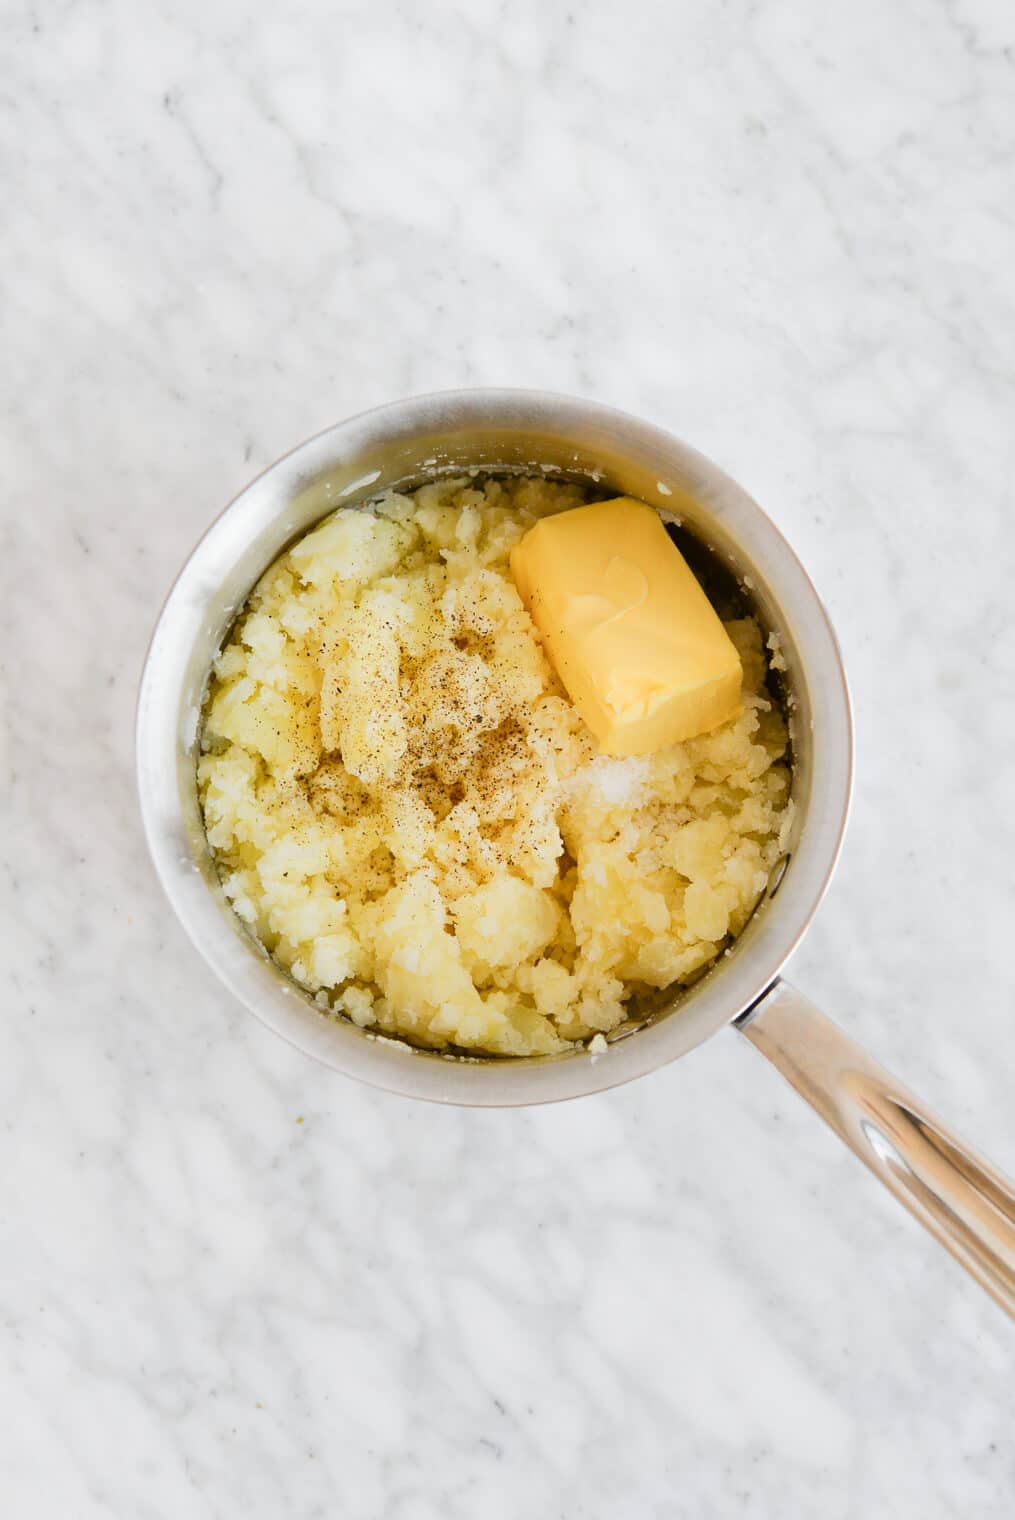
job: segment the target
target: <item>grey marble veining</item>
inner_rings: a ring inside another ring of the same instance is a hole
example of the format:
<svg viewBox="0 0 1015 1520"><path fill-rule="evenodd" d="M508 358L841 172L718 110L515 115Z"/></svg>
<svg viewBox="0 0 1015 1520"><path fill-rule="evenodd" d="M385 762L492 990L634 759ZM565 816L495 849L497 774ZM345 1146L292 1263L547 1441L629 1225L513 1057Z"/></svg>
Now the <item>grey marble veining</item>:
<svg viewBox="0 0 1015 1520"><path fill-rule="evenodd" d="M0 1491L17 1517L369 1516L384 1520L538 1517L1009 1517L1015 1504L1011 1328L732 1033L632 1088L554 1109L482 1114L412 1106L347 1084L276 1041L226 998L171 920L144 855L132 787L132 707L146 638L175 568L216 510L257 470L302 437L353 411L410 392L479 383L534 385L597 397L672 427L742 479L790 536L832 609L851 672L860 740L856 811L840 875L793 971L808 992L1009 1170L1014 1169L1012 995L1013 513L1015 13L999 0L810 7L784 0L716 5L298 3L277 8L75 2L5 8L0 113L2 321L0 567L3 954L0 1041Z"/></svg>

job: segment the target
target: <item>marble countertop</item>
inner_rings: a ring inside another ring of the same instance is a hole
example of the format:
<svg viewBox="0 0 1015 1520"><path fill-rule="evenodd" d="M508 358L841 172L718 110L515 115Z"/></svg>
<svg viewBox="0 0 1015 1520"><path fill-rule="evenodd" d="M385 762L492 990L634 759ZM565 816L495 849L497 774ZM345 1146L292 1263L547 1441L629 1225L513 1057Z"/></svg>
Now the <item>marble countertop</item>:
<svg viewBox="0 0 1015 1520"><path fill-rule="evenodd" d="M808 7L785 0L694 6L368 0L263 7L77 3L6 7L0 106L2 330L3 997L0 1150L0 1488L16 1517L368 1516L383 1520L917 1516L1009 1517L1015 1505L1013 1333L1002 1316L732 1032L631 1088L538 1112L442 1111L360 1089L281 1044L228 998L173 921L147 863L132 785L132 707L146 640L167 586L196 536L253 473L301 438L350 413L412 392L486 383L545 387L611 402L675 430L724 465L768 508L810 568L839 628L856 698L859 768L854 820L838 879L793 969L798 984L1002 1165L1014 1168L1012 701L1015 12L999 0Z"/></svg>

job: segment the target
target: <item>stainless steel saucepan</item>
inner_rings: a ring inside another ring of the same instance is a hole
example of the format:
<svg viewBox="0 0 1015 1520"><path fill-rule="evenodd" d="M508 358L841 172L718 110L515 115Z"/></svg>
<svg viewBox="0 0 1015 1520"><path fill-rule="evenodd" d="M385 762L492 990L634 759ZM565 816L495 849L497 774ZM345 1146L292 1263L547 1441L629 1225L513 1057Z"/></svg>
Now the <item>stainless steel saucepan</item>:
<svg viewBox="0 0 1015 1520"><path fill-rule="evenodd" d="M213 524L179 574L155 629L142 680L137 721L137 764L142 814L154 863L173 907L199 950L231 990L270 1028L338 1071L404 1096L470 1105L517 1105L577 1097L618 1085L680 1057L730 1023L770 1060L873 1172L1009 1313L1015 1316L1015 1192L1008 1182L779 975L827 889L845 829L851 789L852 733L847 682L828 617L806 573L772 522L743 490L700 454L661 430L599 405L540 393L481 389L398 402L339 424L292 451L247 487ZM670 510L745 586L762 625L780 639L791 722L796 823L788 863L736 943L697 986L661 1002L618 1036L598 1059L585 1049L551 1058L459 1060L373 1037L349 1022L326 1017L251 941L223 895L202 829L195 775L199 711L211 663L257 578L288 544L334 507L363 501L388 486L413 487L437 474L479 468L588 480Z"/></svg>

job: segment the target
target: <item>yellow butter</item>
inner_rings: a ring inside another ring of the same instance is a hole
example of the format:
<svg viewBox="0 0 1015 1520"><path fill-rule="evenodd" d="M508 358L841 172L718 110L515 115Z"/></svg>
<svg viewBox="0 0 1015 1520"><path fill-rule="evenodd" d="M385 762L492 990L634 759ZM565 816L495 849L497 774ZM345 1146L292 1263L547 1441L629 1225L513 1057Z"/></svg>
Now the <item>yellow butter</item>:
<svg viewBox="0 0 1015 1520"><path fill-rule="evenodd" d="M510 555L514 581L565 688L606 754L621 755L648 753L713 730L739 711L742 674L740 658L713 607L655 511L634 498L622 497L544 517L521 539Z"/></svg>

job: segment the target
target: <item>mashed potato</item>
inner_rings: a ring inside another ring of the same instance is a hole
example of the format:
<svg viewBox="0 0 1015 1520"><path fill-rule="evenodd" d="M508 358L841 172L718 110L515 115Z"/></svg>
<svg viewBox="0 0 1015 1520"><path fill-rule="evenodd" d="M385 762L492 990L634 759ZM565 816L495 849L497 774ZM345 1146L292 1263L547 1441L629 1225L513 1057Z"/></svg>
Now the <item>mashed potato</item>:
<svg viewBox="0 0 1015 1520"><path fill-rule="evenodd" d="M537 517L581 504L580 487L526 480L446 481L335 513L293 546L261 579L215 665L205 710L198 776L206 829L229 900L260 942L325 1009L423 1046L468 1048L512 1055L556 1052L620 1025L633 992L693 981L744 926L782 850L790 811L785 728L764 687L765 663L758 626L748 619L726 625L743 658L743 712L713 733L652 755L620 760L602 756L545 658L507 567L510 549Z"/></svg>

